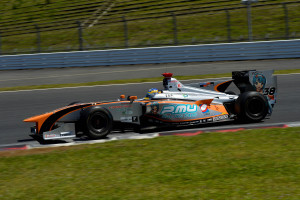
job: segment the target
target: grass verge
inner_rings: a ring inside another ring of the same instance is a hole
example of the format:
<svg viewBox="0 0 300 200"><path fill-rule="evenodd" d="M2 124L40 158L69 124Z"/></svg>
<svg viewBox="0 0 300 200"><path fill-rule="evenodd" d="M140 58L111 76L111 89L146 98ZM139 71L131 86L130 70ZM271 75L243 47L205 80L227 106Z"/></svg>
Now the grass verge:
<svg viewBox="0 0 300 200"><path fill-rule="evenodd" d="M19 152L0 152L0 196L1 200L12 199L144 199L237 199L300 199L300 156L300 128L288 128L286 129L250 130L233 133L208 133L191 137L182 137L176 136L160 137L149 140L129 140L115 141L103 144L85 145L66 148L54 148L49 150L37 149Z"/></svg>
<svg viewBox="0 0 300 200"><path fill-rule="evenodd" d="M30 90L40 89L59 88L72 87L91 86L102 85L117 84L136 83L151 82L155 82L162 81L163 77L153 77L155 78L150 78L130 79L119 80L101 81L94 82L80 83L56 84L42 85L22 86L14 87L10 87L0 88L0 91L9 91ZM220 74L209 74L203 75L183 76L174 76L179 80L202 79L211 78L231 77L231 73L224 73ZM296 73L300 73L300 69L291 69L289 70L277 70L276 69L275 74L285 74Z"/></svg>

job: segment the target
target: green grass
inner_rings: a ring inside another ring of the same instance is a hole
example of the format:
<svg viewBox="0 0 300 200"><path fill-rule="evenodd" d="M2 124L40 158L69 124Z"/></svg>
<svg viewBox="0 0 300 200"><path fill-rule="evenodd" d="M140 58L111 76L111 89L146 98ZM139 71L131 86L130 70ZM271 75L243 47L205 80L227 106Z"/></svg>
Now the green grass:
<svg viewBox="0 0 300 200"><path fill-rule="evenodd" d="M168 136L147 140L129 140L115 141L102 144L86 145L64 148L55 148L46 150L38 149L19 152L0 152L0 196L1 200L22 199L120 199L124 200L129 199L162 199L166 200L170 199L210 199L219 200L230 199L234 200L247 199L281 199L298 200L300 196L300 147L300 128L287 128L289 129L252 130L230 133L207 133L191 137Z"/></svg>
<svg viewBox="0 0 300 200"><path fill-rule="evenodd" d="M148 78L130 79L119 80L101 81L94 82L78 83L58 84L40 85L24 86L8 87L0 88L0 91L9 91L30 90L40 89L57 88L73 87L88 86L102 85L117 84L136 83L151 82L155 82L162 81L163 77L156 77L152 78ZM224 73L220 74L208 74L202 75L182 76L174 76L179 80L202 79L211 78L231 77L231 73ZM275 74L285 74L296 73L300 73L300 69L291 69L289 70L277 70L276 69Z"/></svg>

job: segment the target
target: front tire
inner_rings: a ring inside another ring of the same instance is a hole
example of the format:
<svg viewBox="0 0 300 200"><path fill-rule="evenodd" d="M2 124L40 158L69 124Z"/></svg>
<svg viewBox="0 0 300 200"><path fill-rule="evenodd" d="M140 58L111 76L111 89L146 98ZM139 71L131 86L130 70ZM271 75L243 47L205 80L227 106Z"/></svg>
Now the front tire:
<svg viewBox="0 0 300 200"><path fill-rule="evenodd" d="M88 136L91 139L100 139L104 138L111 132L112 128L113 120L111 114L104 108L98 106L92 107L91 107L86 110L85 109L82 115L83 130L84 134Z"/></svg>
<svg viewBox="0 0 300 200"><path fill-rule="evenodd" d="M236 101L235 106L235 110L237 114L237 118L239 121L246 122L258 122L264 119L266 116L268 112L268 102L265 96L258 92L254 91L250 91L241 94Z"/></svg>

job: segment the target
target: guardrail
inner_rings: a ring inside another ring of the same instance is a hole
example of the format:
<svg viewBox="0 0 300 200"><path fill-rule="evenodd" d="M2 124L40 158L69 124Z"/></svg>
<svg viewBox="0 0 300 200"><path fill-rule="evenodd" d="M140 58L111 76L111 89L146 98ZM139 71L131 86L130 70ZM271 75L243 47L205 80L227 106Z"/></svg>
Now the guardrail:
<svg viewBox="0 0 300 200"><path fill-rule="evenodd" d="M123 65L132 64L144 64L163 63L186 62L217 61L240 60L265 59L292 58L300 58L300 39L296 40L269 41L257 42L248 42L238 43L218 44L196 45L161 47L142 48L107 50L83 51L72 52L52 53L29 54L23 55L14 55L0 56L0 70L15 69L49 68L62 67L75 67L98 66Z"/></svg>

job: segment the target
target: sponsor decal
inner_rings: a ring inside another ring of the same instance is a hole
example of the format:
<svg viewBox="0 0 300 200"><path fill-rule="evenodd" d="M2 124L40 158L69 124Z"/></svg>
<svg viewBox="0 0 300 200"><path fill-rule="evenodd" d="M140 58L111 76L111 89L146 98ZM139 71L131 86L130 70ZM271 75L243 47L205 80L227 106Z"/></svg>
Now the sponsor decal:
<svg viewBox="0 0 300 200"><path fill-rule="evenodd" d="M173 98L173 94L166 94L166 96L165 94L166 98Z"/></svg>
<svg viewBox="0 0 300 200"><path fill-rule="evenodd" d="M121 122L125 122L129 123L134 122L138 122L138 116L131 116L129 117L121 117L120 120Z"/></svg>
<svg viewBox="0 0 300 200"><path fill-rule="evenodd" d="M208 118L207 121L208 122L213 122L213 119L212 118Z"/></svg>
<svg viewBox="0 0 300 200"><path fill-rule="evenodd" d="M176 87L176 84L178 88L181 88L182 86L177 80L173 80L169 82L174 84L172 85Z"/></svg>
<svg viewBox="0 0 300 200"><path fill-rule="evenodd" d="M228 115L220 115L222 116L217 116L213 118L213 121L220 121L228 119Z"/></svg>
<svg viewBox="0 0 300 200"><path fill-rule="evenodd" d="M107 107L111 110L114 110L119 112L123 115L132 115L133 113L132 109L130 108L132 108L132 104L124 104L122 105L118 105Z"/></svg>
<svg viewBox="0 0 300 200"><path fill-rule="evenodd" d="M129 117L121 117L120 120L122 122L132 122L132 117L131 116Z"/></svg>
<svg viewBox="0 0 300 200"><path fill-rule="evenodd" d="M183 94L184 99L185 98L188 98L190 96L187 94Z"/></svg>
<svg viewBox="0 0 300 200"><path fill-rule="evenodd" d="M123 111L122 110L122 115L132 115L133 113L133 111L131 110L127 110L127 109Z"/></svg>
<svg viewBox="0 0 300 200"><path fill-rule="evenodd" d="M256 91L261 93L263 94L264 92L267 81L267 80L263 74L258 72L256 72L252 73L253 76L252 83Z"/></svg>
<svg viewBox="0 0 300 200"><path fill-rule="evenodd" d="M208 106L206 104L202 104L199 106L201 111L203 112L201 113L208 113L209 111Z"/></svg>
<svg viewBox="0 0 300 200"><path fill-rule="evenodd" d="M161 116L163 117L163 118L171 120L178 119L188 119L195 118L197 115L197 113L185 113L177 114L167 113Z"/></svg>
<svg viewBox="0 0 300 200"><path fill-rule="evenodd" d="M157 113L158 115L159 107L159 103L155 102L154 102L150 104L151 109L151 113L156 115Z"/></svg>
<svg viewBox="0 0 300 200"><path fill-rule="evenodd" d="M172 122L166 124L179 125L195 125L205 123L213 122L213 118L206 118L208 119L203 119L191 121L179 122Z"/></svg>
<svg viewBox="0 0 300 200"><path fill-rule="evenodd" d="M194 120L196 121L192 121L189 123L193 125L194 124L200 124L202 122L199 120Z"/></svg>
<svg viewBox="0 0 300 200"><path fill-rule="evenodd" d="M161 113L162 115L168 113L176 114L187 113L193 113L197 112L197 105L195 104L189 105L191 104L186 105L184 104L181 104L177 105L168 105L163 107Z"/></svg>
<svg viewBox="0 0 300 200"><path fill-rule="evenodd" d="M197 115L197 105L195 104L189 105L191 104L185 105L187 104L180 104L178 105L167 105L163 107L160 114L161 114L163 118L171 120L178 119L186 119L195 118Z"/></svg>
<svg viewBox="0 0 300 200"><path fill-rule="evenodd" d="M219 111L220 110L218 106L214 105L215 110Z"/></svg>
<svg viewBox="0 0 300 200"><path fill-rule="evenodd" d="M44 137L47 138L52 138L56 137L56 134L45 134Z"/></svg>
<svg viewBox="0 0 300 200"><path fill-rule="evenodd" d="M137 116L133 116L132 118L132 122L138 122L138 117Z"/></svg>
<svg viewBox="0 0 300 200"><path fill-rule="evenodd" d="M124 104L126 105L122 105L110 106L109 109L117 109L126 108L130 108L133 106L130 104Z"/></svg>
<svg viewBox="0 0 300 200"><path fill-rule="evenodd" d="M75 136L75 134L71 131L69 132L61 132L61 134L59 134L63 137L64 136Z"/></svg>

